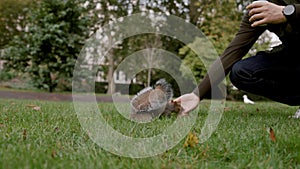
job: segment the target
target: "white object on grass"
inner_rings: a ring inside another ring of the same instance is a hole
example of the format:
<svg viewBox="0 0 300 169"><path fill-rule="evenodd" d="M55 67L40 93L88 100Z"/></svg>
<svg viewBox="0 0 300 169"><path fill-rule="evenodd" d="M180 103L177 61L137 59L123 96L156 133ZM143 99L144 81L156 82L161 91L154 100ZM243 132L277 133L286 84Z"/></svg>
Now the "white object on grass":
<svg viewBox="0 0 300 169"><path fill-rule="evenodd" d="M243 95L244 103L249 104L253 104L255 103L246 96L248 95Z"/></svg>
<svg viewBox="0 0 300 169"><path fill-rule="evenodd" d="M296 119L300 118L300 107L295 113L292 117L291 115L290 118L296 118Z"/></svg>

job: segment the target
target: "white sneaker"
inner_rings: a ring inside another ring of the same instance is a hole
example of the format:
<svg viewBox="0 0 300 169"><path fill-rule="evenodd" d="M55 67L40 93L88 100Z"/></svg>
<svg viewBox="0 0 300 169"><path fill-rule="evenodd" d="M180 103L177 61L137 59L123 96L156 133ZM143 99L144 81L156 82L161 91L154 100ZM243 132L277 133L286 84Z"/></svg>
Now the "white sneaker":
<svg viewBox="0 0 300 169"><path fill-rule="evenodd" d="M291 115L291 118L296 118L296 119L300 118L300 107L295 113L292 117Z"/></svg>

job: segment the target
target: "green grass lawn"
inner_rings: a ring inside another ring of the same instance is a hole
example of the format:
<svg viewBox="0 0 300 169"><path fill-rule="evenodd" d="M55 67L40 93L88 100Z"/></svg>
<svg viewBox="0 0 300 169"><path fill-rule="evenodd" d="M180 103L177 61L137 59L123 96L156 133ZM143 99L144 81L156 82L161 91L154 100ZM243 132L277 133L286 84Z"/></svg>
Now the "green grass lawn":
<svg viewBox="0 0 300 169"><path fill-rule="evenodd" d="M269 168L280 168L284 169L291 168L300 168L300 120L292 119L287 117L293 114L297 108L284 105L272 102L259 102L254 105L246 105L240 102L227 102L224 113L217 130L213 134L208 141L193 147L184 147L185 138L176 146L167 152L156 156L142 159L135 159L117 156L106 151L91 141L88 136L81 127L71 102L53 102L9 100L0 100L0 167L6 169L29 168L60 168L64 169L73 168L87 169L92 168L105 168L110 169L121 168L135 168L139 169L146 168L152 169L161 168L223 168L260 168L264 169ZM125 134L138 135L147 135L147 130L145 126L141 126L141 130L137 130L132 134L132 128L133 122L123 119L117 112L112 104L105 103L100 103L99 106L104 116L115 129ZM201 106L197 121L191 131L199 135L203 124L205 120L208 103L203 102ZM149 136L154 135L164 129L166 126L171 124L175 117L170 119L164 118L158 120L150 128L156 128L154 133L148 133ZM270 127L274 130L276 141L272 141L268 130Z"/></svg>

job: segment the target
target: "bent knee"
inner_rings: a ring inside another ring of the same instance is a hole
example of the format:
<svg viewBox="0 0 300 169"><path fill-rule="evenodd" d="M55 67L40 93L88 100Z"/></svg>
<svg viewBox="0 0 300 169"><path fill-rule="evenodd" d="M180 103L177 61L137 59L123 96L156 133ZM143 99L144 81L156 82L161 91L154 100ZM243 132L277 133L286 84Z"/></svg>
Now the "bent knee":
<svg viewBox="0 0 300 169"><path fill-rule="evenodd" d="M249 70L247 64L246 64L242 61L238 61L240 62L235 63L232 68L229 77L234 86L238 87L242 85L246 82L247 82L251 81L252 75L253 74L251 70Z"/></svg>
<svg viewBox="0 0 300 169"><path fill-rule="evenodd" d="M231 69L230 76L230 80L233 81L239 80L244 78L245 76L246 75L247 75L246 71L244 70L245 68L244 69L244 64L240 63L242 62L238 62L234 64Z"/></svg>

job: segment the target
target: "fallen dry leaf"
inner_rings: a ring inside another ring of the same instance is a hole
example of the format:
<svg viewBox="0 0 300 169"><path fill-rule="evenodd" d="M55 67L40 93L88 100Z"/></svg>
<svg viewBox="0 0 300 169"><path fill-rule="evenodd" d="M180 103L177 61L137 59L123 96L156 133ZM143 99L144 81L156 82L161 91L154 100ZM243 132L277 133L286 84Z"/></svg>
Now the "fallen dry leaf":
<svg viewBox="0 0 300 169"><path fill-rule="evenodd" d="M27 130L25 128L23 131L23 140L26 140L27 138Z"/></svg>
<svg viewBox="0 0 300 169"><path fill-rule="evenodd" d="M59 127L55 127L54 131L57 132L61 131L60 130Z"/></svg>
<svg viewBox="0 0 300 169"><path fill-rule="evenodd" d="M26 107L31 108L34 110L39 111L41 110L41 107L36 105L26 105Z"/></svg>
<svg viewBox="0 0 300 169"><path fill-rule="evenodd" d="M276 139L274 130L270 127L270 131L269 129L270 135L270 139L274 142L276 142Z"/></svg>
<svg viewBox="0 0 300 169"><path fill-rule="evenodd" d="M199 142L198 135L197 137L196 133L189 133L187 138L184 144L185 149L187 147L195 147Z"/></svg>
<svg viewBox="0 0 300 169"><path fill-rule="evenodd" d="M228 111L232 108L229 107L226 107L225 106L224 111Z"/></svg>
<svg viewBox="0 0 300 169"><path fill-rule="evenodd" d="M33 108L33 110L40 111L41 109L41 107L37 106Z"/></svg>
<svg viewBox="0 0 300 169"><path fill-rule="evenodd" d="M51 155L52 158L55 158L56 156L56 151L54 150L52 150Z"/></svg>

